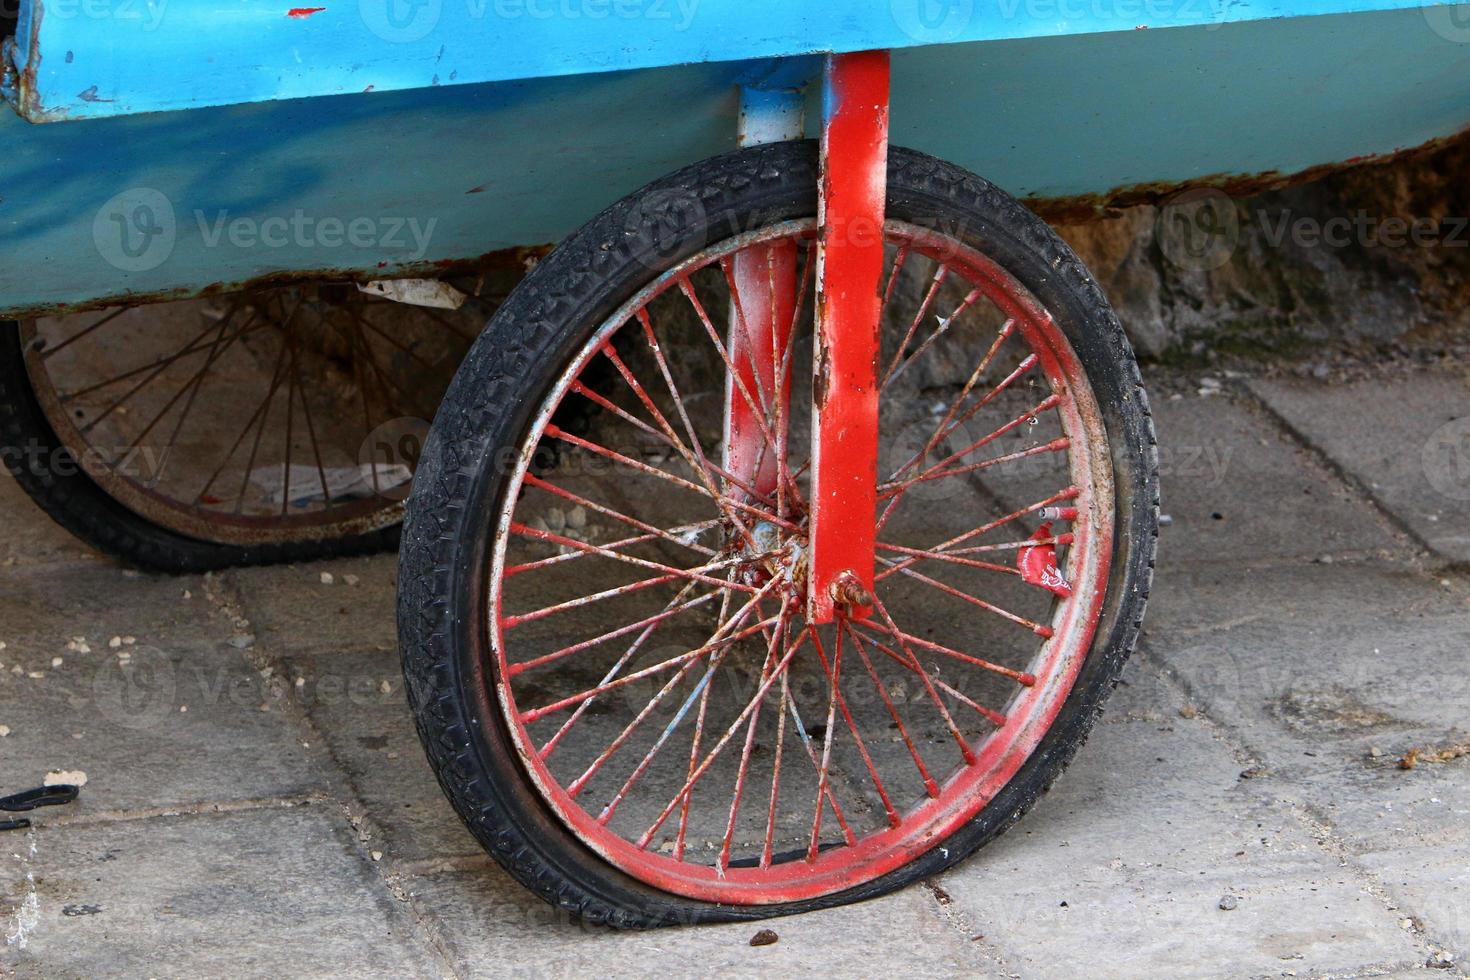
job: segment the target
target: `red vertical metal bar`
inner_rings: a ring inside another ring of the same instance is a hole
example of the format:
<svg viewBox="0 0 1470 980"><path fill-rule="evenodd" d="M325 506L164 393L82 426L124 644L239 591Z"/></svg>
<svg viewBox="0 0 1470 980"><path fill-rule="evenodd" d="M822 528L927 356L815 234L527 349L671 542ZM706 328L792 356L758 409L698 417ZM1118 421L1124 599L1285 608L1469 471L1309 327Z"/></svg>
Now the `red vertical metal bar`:
<svg viewBox="0 0 1470 980"><path fill-rule="evenodd" d="M789 341L796 298L797 247L790 240L747 247L733 256L730 276L733 298L728 346L731 361L749 393L763 403L767 430L782 443L789 415L789 374L780 370ZM727 380L726 396L725 469L759 494L775 497L778 481L778 464L785 447L769 445L754 411L732 378Z"/></svg>
<svg viewBox="0 0 1470 980"><path fill-rule="evenodd" d="M760 495L775 496L784 464L789 398L789 376L783 371L796 301L797 250L793 242L778 242L744 249L732 258L729 273L733 301L727 347L734 370L727 376L724 463L726 472ZM742 89L738 140L741 146L800 139L804 136L804 96L796 89L767 90L747 86ZM765 420L758 418L741 389L765 401L761 407ZM767 433L781 445L768 444Z"/></svg>
<svg viewBox="0 0 1470 980"><path fill-rule="evenodd" d="M828 56L824 73L824 115L821 148L820 240L818 248L818 276L808 620L830 623L839 605L856 619L869 615L874 577L878 435L877 363L879 352L880 283L882 271L889 98L889 58L885 50Z"/></svg>

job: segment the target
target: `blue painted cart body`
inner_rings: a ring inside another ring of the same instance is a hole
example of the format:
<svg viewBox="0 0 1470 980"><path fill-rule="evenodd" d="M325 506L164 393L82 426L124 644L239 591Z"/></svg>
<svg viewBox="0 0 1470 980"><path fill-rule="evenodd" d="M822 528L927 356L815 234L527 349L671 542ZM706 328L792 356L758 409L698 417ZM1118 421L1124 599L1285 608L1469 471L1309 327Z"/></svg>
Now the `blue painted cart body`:
<svg viewBox="0 0 1470 980"><path fill-rule="evenodd" d="M818 74L818 51L893 48L892 139L980 172L1024 199L1103 201L1141 185L1170 185L1237 175L1285 174L1409 148L1458 133L1470 120L1470 7L1392 0L860 0L840 4L742 0L360 0L298 8L267 0L22 0L4 89L16 111L0 114L0 311L12 316L223 288L270 276L326 274L370 278L419 273L502 249L555 241L614 199L659 175L734 146L741 86L799 89Z"/></svg>

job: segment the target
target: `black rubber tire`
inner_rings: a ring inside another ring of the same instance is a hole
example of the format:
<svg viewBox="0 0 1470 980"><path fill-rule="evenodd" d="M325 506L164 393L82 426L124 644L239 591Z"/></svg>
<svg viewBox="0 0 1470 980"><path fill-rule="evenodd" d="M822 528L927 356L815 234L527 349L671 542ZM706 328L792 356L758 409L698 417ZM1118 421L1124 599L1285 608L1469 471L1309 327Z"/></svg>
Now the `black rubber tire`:
<svg viewBox="0 0 1470 980"><path fill-rule="evenodd" d="M389 551L398 545L400 528L395 525L360 535L256 546L227 545L185 536L148 520L112 497L77 465L41 409L25 367L18 323L0 320L0 464L55 522L98 551L141 569L172 574L197 573L231 567L345 557Z"/></svg>
<svg viewBox="0 0 1470 980"><path fill-rule="evenodd" d="M470 353L451 386L425 449L406 520L400 565L399 630L408 695L429 760L454 807L488 852L521 882L548 901L583 919L624 928L755 919L841 904L890 892L952 866L1001 833L1034 803L1081 746L1136 641L1152 578L1157 531L1157 453L1152 419L1134 356L1116 316L1076 255L1039 218L985 181L935 158L896 148L889 153L888 216L961 232L965 239L1017 277L1059 321L1083 363L1105 415L1118 490L1114 561L1102 622L1074 690L1037 750L995 800L966 826L907 866L848 891L798 903L753 907L710 904L662 893L616 869L576 839L538 797L521 768L490 688L485 576L491 527L507 473L504 448L518 445L530 417L562 366L611 312L664 270L708 246L761 223L815 216L818 159L814 142L760 146L704 161L648 186L605 211L556 249L513 294Z"/></svg>

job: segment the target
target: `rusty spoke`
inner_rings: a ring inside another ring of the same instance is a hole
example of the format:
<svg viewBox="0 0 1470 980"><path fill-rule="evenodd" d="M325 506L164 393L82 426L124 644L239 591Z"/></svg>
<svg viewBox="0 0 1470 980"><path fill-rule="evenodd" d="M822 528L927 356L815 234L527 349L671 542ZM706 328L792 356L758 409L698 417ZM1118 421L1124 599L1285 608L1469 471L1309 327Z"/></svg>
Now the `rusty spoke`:
<svg viewBox="0 0 1470 980"><path fill-rule="evenodd" d="M598 685L605 685L616 678L627 664L631 661L667 619L662 619L645 627L600 680ZM596 701L595 697L586 700L579 704L554 735L537 752L542 761L550 757L562 740ZM665 612L685 601L698 583L689 582L664 607ZM721 593L722 602L720 616L722 620L728 609L729 594L727 590Z"/></svg>
<svg viewBox="0 0 1470 980"><path fill-rule="evenodd" d="M773 618L755 624L718 640L628 675L624 675L607 683L559 700L549 705L524 712L521 717L522 722L529 723L554 712L579 704L589 699L645 678L679 666L693 659L697 659L712 650L756 634L775 623L777 619Z"/></svg>
<svg viewBox="0 0 1470 980"><path fill-rule="evenodd" d="M903 337L897 346L889 365L880 382L880 390L885 390L895 378L905 353L949 274L949 269L941 263L937 268L918 310L915 314ZM941 326L945 325L941 319Z"/></svg>
<svg viewBox="0 0 1470 980"><path fill-rule="evenodd" d="M55 347L47 347L41 351L41 358L47 359L85 338L129 309L128 307L118 307Z"/></svg>
<svg viewBox="0 0 1470 980"><path fill-rule="evenodd" d="M932 798L937 798L939 794L938 784L930 773L919 751L878 672L863 647L863 636L852 628L849 622L843 620L840 627L846 632L875 687L919 772L927 793ZM906 667L913 668L895 654L895 658Z"/></svg>
<svg viewBox="0 0 1470 980"><path fill-rule="evenodd" d="M607 822L674 733L680 726L695 701L701 696L730 647L717 644L723 634L737 627L758 609L761 596L757 596L733 616L722 623L704 644L704 648L715 650L702 681L688 696L656 740L597 818L602 824ZM683 665L647 703L600 755L567 787L569 795L576 796L587 783L655 710L664 699L700 662L700 658L693 658Z"/></svg>
<svg viewBox="0 0 1470 980"><path fill-rule="evenodd" d="M909 488L920 483L970 471L963 468L953 469L953 464L1018 428L1035 420L1038 415L1056 406L1061 401L1060 396L1053 394L964 448L944 458L916 475L896 484L891 484L880 487L879 494L892 493L892 498L879 518L878 529L880 533L887 524ZM986 461L985 466L994 466L996 462Z"/></svg>
<svg viewBox="0 0 1470 980"><path fill-rule="evenodd" d="M983 294L978 288L971 291L951 313L948 317L937 317L937 324L933 330L913 353L901 362L896 364L884 380L882 387L884 391L902 375L906 370L947 333L950 328Z"/></svg>

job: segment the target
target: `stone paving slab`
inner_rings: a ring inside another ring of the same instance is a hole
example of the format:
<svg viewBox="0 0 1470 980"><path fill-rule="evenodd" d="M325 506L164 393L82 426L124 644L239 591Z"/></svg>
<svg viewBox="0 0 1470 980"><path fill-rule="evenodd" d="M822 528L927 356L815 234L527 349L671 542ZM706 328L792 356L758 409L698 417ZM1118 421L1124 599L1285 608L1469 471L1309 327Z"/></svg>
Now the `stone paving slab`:
<svg viewBox="0 0 1470 980"><path fill-rule="evenodd" d="M55 566L0 578L0 664L0 722L11 731L0 743L0 786L19 789L39 784L47 770L84 771L89 780L78 806L80 813L137 810L264 797L294 797L323 790L328 780L322 755L303 746L279 708L260 710L274 698L271 684L228 641L232 624L205 596L200 579L132 576L100 564L65 568ZM67 649L72 636L85 635L90 652ZM136 638L135 644L109 648L112 636Z"/></svg>
<svg viewBox="0 0 1470 980"><path fill-rule="evenodd" d="M1104 719L1076 761L1019 826L941 879L969 925L1025 977L1236 976L1353 971L1365 965L1411 965L1424 957L1375 897L1320 848L1285 808L1273 806L1240 776L1242 763L1205 723L1146 671L1132 665ZM1233 911L1219 908L1226 895L1236 900Z"/></svg>
<svg viewBox="0 0 1470 980"><path fill-rule="evenodd" d="M308 564L234 570L227 575L230 582L239 592L245 615L256 632L257 646L272 657L312 651L369 648L396 649L396 555L387 554L372 557ZM324 576L330 576L331 584L324 584Z"/></svg>
<svg viewBox="0 0 1470 980"><path fill-rule="evenodd" d="M1251 390L1301 434L1352 476L1445 559L1470 562L1470 382L1460 375L1425 373L1388 382L1373 380L1331 385L1297 380L1261 380L1250 383Z"/></svg>
<svg viewBox="0 0 1470 980"><path fill-rule="evenodd" d="M821 976L869 978L900 970L904 976L1003 976L982 945L952 926L930 890L920 887L858 905L755 923L624 933L579 924L536 899L497 868L488 872L440 874L408 883L416 905L439 922L456 969L462 977L643 977L652 974L746 977ZM763 928L776 932L778 942L753 948L749 940Z"/></svg>
<svg viewBox="0 0 1470 980"><path fill-rule="evenodd" d="M1470 846L1460 844L1449 847L1439 848L1408 847L1370 853L1360 857L1360 863L1374 873L1401 904L1400 910L1425 932L1433 944L1453 953L1456 962L1462 965L1470 962Z"/></svg>
<svg viewBox="0 0 1470 980"><path fill-rule="evenodd" d="M125 575L109 562L65 558L65 536L35 514L12 537L41 562L0 568L0 725L0 787L31 785L39 768L85 768L90 780L79 807L39 814L36 858L14 859L26 836L0 839L0 920L8 933L25 898L24 865L34 870L40 911L18 975L624 976L651 972L748 975L1295 976L1445 976L1418 969L1441 946L1469 963L1470 757L1400 771L1394 761L1409 746L1435 747L1470 733L1464 651L1470 648L1470 583L1455 573L1431 576L1411 564L1415 549L1362 493L1336 479L1263 411L1229 396L1187 397L1157 404L1164 455L1164 549L1144 646L1077 760L1022 823L936 882L860 906L750 925L624 934L578 925L532 896L486 859L459 823L428 771L404 705L394 645L393 556L231 573L210 583ZM108 680L106 637L135 634L133 684ZM237 595L254 650L231 646ZM768 926L780 941L754 949L749 937ZM20 951L0 945L0 975ZM82 632L94 653L64 650Z"/></svg>
<svg viewBox="0 0 1470 980"><path fill-rule="evenodd" d="M1404 545L1370 503L1312 468L1304 451L1263 416L1221 394L1208 397L1186 395L1177 400L1164 399L1155 403L1154 412L1160 447L1162 509L1172 522L1161 530L1160 564L1170 567L1202 561L1239 560L1253 561L1308 556L1403 550Z"/></svg>
<svg viewBox="0 0 1470 980"><path fill-rule="evenodd" d="M0 514L5 532L0 538L0 568L65 561L103 561L98 555L57 525L38 507L0 465Z"/></svg>
<svg viewBox="0 0 1470 980"><path fill-rule="evenodd" d="M1470 699L1464 652L1470 648L1470 609L1464 584L1394 567L1306 565L1252 570L1203 568L1179 573L1175 584L1158 592L1147 633L1147 648L1177 673L1210 715L1218 719L1261 759L1273 785L1311 804L1360 850L1396 845L1406 840L1470 839L1470 784L1464 759L1403 772L1394 761L1413 747L1432 747L1470 737L1464 706Z"/></svg>
<svg viewBox="0 0 1470 980"><path fill-rule="evenodd" d="M405 701L397 651L325 652L312 657L293 657L288 660L290 676L305 679L298 695L310 718L326 740L337 763L345 771L365 809L384 836L372 846L383 851L388 861L418 861L481 856L484 852L463 825L439 787L424 754Z"/></svg>
<svg viewBox="0 0 1470 980"><path fill-rule="evenodd" d="M8 912L34 893L37 915L26 931L24 949L16 941L0 948L0 965L8 959L20 977L331 977L351 975L438 976L436 960L414 935L407 911L385 888L355 847L350 825L329 806L304 807L52 827L34 831L35 853L26 853L27 836L9 835L0 870L0 907ZM7 936L16 923L7 915Z"/></svg>

